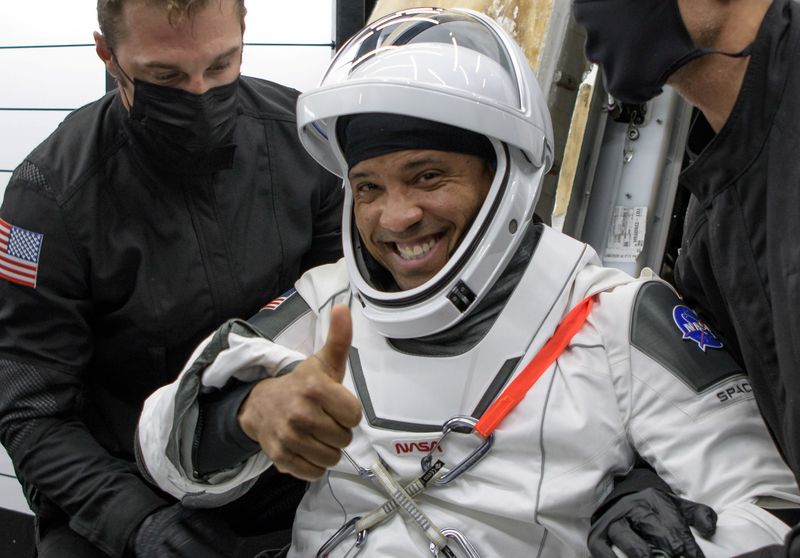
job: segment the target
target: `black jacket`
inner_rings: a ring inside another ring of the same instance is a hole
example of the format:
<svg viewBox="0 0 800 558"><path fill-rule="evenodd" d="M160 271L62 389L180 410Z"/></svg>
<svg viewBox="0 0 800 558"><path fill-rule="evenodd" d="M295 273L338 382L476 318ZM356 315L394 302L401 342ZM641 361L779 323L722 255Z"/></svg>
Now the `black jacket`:
<svg viewBox="0 0 800 558"><path fill-rule="evenodd" d="M248 317L291 285L303 270L340 257L341 188L338 180L324 171L306 154L297 137L295 119L296 91L264 81L242 77L239 90L240 110L233 141L237 144L233 168L199 176L174 175L147 162L125 132L127 113L114 93L76 111L18 167L8 184L0 215L15 236L13 246L30 266L38 266L35 288L0 278L0 440L9 452L33 508L43 519L60 508L70 519L70 526L109 554L120 556L131 532L148 513L165 504L164 495L149 488L138 474L132 451L135 425L144 399L158 387L173 380L197 343L229 317Z"/></svg>
<svg viewBox="0 0 800 558"><path fill-rule="evenodd" d="M759 30L738 99L726 124L680 177L680 184L692 193L685 220L682 245L675 269L675 283L689 305L697 309L723 338L727 346L747 371L759 408L781 452L800 482L800 100L800 4L795 0L774 0ZM741 556L800 556L800 525L788 535L786 547L773 546ZM639 488L633 474L617 486L602 507Z"/></svg>
<svg viewBox="0 0 800 558"><path fill-rule="evenodd" d="M693 193L685 221L684 237L674 276L679 290L723 336L733 351L738 353L748 374L761 411L779 447L796 477L800 480L800 71L800 4L793 0L775 0L762 23L737 102L725 126L681 177L681 184Z"/></svg>

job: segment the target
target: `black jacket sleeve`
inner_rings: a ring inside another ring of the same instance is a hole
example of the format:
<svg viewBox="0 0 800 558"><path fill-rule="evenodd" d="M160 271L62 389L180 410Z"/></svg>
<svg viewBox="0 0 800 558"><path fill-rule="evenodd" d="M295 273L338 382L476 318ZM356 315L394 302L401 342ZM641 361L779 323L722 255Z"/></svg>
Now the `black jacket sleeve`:
<svg viewBox="0 0 800 558"><path fill-rule="evenodd" d="M86 387L83 376L92 353L91 332L88 319L93 310L89 302L90 290L81 256L73 247L58 204L39 169L27 161L15 173L6 190L0 218L17 228L42 236L35 287L0 278L0 382L0 440L9 453L32 508L36 511L47 505L55 505L70 517L70 527L110 555L122 556L129 536L143 518L167 501L148 487L138 475L135 463L110 455L88 430L81 413Z"/></svg>
<svg viewBox="0 0 800 558"><path fill-rule="evenodd" d="M668 484L660 477L646 461L637 456L634 468L625 476L616 477L613 489L592 516L593 524L609 508L621 498L627 495L635 493L648 488L655 488L671 494L672 491Z"/></svg>
<svg viewBox="0 0 800 558"><path fill-rule="evenodd" d="M193 462L196 474L202 477L237 465L256 453L260 448L259 444L248 437L242 430L238 422L238 411L255 384L247 384L233 379L223 390L216 390L210 393L199 395L199 418L195 434Z"/></svg>
<svg viewBox="0 0 800 558"><path fill-rule="evenodd" d="M303 259L301 272L304 272L316 266L338 260L342 255L341 223L342 219L343 189L341 179L320 169L319 203L313 219L313 236L311 248Z"/></svg>

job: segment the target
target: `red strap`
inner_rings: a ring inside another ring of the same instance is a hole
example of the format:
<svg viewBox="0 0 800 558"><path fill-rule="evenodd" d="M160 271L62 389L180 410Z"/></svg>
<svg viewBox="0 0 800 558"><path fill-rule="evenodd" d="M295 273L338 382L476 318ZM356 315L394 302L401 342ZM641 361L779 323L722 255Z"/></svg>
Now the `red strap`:
<svg viewBox="0 0 800 558"><path fill-rule="evenodd" d="M582 327L586 320L594 302L594 296L589 296L572 309L558 326L552 336L521 372L486 411L477 423L474 430L486 439L526 395L530 389L555 360L565 349L573 337Z"/></svg>

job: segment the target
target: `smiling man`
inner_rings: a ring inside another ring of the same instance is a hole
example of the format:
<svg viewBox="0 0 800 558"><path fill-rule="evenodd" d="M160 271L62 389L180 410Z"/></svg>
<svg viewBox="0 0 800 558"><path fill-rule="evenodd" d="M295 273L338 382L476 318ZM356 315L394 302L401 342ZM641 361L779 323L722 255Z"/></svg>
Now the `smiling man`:
<svg viewBox="0 0 800 558"><path fill-rule="evenodd" d="M692 501L709 503L720 516L713 539L700 542L707 555L720 557L780 540L789 528L766 509L772 505L797 506L800 502L791 474L771 444L749 391L723 401L716 396L747 381L729 355L704 338L702 347L683 332L703 326L665 283L600 267L594 250L541 224L533 216L539 189L552 161L552 134L546 104L524 55L502 28L486 16L469 11L422 9L390 15L358 34L335 58L321 86L299 97L298 124L303 144L319 162L345 178L342 261L310 270L290 290L247 321L228 321L199 346L178 379L146 400L137 432L141 467L158 485L188 505L212 507L249 496L250 487L275 469L312 482L297 510L289 556L409 556L427 553L446 556L586 556L590 513L609 491L615 476L632 468L636 451L666 475L698 530L711 536L714 512ZM668 548L676 556L694 551L693 540Z"/></svg>
<svg viewBox="0 0 800 558"><path fill-rule="evenodd" d="M229 523L241 529L254 514L223 510L216 517L183 509L175 499L147 484L135 467L133 448L134 428L144 399L155 389L173 380L196 344L224 319L249 316L294 282L306 268L340 257L341 190L336 179L313 162L297 140L294 109L298 92L267 81L240 76L245 10L243 0L98 0L99 33L95 34L97 54L118 83L117 90L72 113L12 174L0 211L0 366L0 440L7 449L37 518L38 556L192 556L215 550L219 556L234 557L239 537L229 532ZM213 540L202 534L214 530Z"/></svg>
<svg viewBox="0 0 800 558"><path fill-rule="evenodd" d="M486 159L452 152L415 149L388 154L359 162L350 170L348 177L354 193L354 210L365 248L393 277L401 291L414 288L429 280L448 260L486 195L492 178Z"/></svg>
<svg viewBox="0 0 800 558"><path fill-rule="evenodd" d="M354 214L365 249L390 274L400 290L413 289L431 279L451 257L488 193L494 174L490 161L494 159L492 144L484 137L454 128L449 129L420 119L402 118L405 126L398 126L398 116L371 114L340 120L340 133L348 138L346 157L359 160L349 170L348 179L352 189ZM410 148L381 154L388 149L397 149L404 145ZM380 133L381 142L377 142L373 134ZM419 149L427 144L432 149Z"/></svg>
<svg viewBox="0 0 800 558"><path fill-rule="evenodd" d="M411 289L424 283L442 268L453 252L488 191L492 176L486 161L474 156L441 151L416 150L389 154L363 161L354 166L348 176L354 192L354 210L366 250L390 273L401 290ZM452 192L461 194L454 198Z"/></svg>

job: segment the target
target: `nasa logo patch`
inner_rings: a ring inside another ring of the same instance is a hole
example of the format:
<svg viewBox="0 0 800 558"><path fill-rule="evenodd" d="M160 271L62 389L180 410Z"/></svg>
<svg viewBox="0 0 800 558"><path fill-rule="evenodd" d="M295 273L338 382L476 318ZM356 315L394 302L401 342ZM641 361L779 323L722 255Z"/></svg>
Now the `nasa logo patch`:
<svg viewBox="0 0 800 558"><path fill-rule="evenodd" d="M439 440L394 440L392 442L396 455L402 455L412 453L416 453L422 455L428 454L436 450L441 453L444 451L439 445Z"/></svg>
<svg viewBox="0 0 800 558"><path fill-rule="evenodd" d="M682 333L684 340L689 339L693 341L705 352L706 348L719 349L723 348L723 343L719 340L711 330L697 315L693 310L683 305L678 305L673 308L672 316L675 323Z"/></svg>

